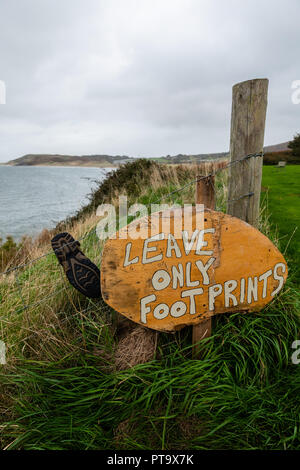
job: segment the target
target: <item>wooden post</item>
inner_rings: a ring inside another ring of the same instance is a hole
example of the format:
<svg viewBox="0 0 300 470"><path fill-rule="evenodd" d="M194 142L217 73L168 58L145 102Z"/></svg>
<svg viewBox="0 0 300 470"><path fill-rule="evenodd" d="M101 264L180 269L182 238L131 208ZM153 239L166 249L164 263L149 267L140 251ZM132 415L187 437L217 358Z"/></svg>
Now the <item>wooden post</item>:
<svg viewBox="0 0 300 470"><path fill-rule="evenodd" d="M196 204L203 204L205 208L215 209L215 199L214 180L214 176L208 176L197 181L196 186L195 200ZM192 335L192 344L194 345L204 338L211 336L212 321L210 318L197 325L193 326ZM193 348L193 357L195 358L199 357L199 353L198 348L195 346Z"/></svg>
<svg viewBox="0 0 300 470"><path fill-rule="evenodd" d="M215 208L215 199L214 180L214 176L208 176L204 178L200 176L198 177L202 179L199 179L196 184L196 189L195 200L196 204L203 204L205 208L211 209L214 210Z"/></svg>
<svg viewBox="0 0 300 470"><path fill-rule="evenodd" d="M262 152L263 150L265 123L267 104L268 79L253 79L233 85L231 125L230 152L231 163L247 155ZM233 164L230 168L230 172L227 213L239 218L254 226L258 226L263 157L259 156L250 158L240 163Z"/></svg>

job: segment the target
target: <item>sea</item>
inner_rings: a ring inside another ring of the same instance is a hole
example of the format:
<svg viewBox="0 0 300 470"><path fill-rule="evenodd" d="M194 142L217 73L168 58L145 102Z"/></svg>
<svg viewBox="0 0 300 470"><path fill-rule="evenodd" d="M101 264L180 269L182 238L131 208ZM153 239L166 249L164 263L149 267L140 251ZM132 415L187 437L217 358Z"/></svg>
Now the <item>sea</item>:
<svg viewBox="0 0 300 470"><path fill-rule="evenodd" d="M45 228L51 229L55 227L57 223L69 216L74 215L80 208L88 203L90 194L112 169L108 168L64 167L12 166L0 165L0 237L4 242L7 236L12 236L16 241L20 241L23 235L35 236Z"/></svg>

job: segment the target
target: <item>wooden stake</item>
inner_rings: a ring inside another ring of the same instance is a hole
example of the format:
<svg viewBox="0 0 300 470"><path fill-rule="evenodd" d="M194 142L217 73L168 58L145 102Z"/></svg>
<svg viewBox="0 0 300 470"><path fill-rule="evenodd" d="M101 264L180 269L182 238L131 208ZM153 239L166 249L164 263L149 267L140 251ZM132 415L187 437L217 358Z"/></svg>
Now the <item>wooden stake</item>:
<svg viewBox="0 0 300 470"><path fill-rule="evenodd" d="M268 79L255 79L239 83L233 86L232 103L231 128L230 153L231 162L238 160L247 155L262 152L263 150L265 123L267 104ZM239 218L254 226L258 226L263 157L259 156L250 158L240 163L232 165L230 171L229 187L227 213Z"/></svg>
<svg viewBox="0 0 300 470"><path fill-rule="evenodd" d="M196 204L203 204L205 208L215 209L215 201L214 180L214 176L208 176L204 178L199 175L199 180L196 184L196 189L195 200ZM192 335L192 344L195 345L201 340L210 336L211 336L212 324L212 319L208 319L203 322L197 325L193 326ZM200 357L199 352L197 346L193 346L193 357L195 358Z"/></svg>
<svg viewBox="0 0 300 470"><path fill-rule="evenodd" d="M196 184L196 191L195 200L196 204L203 204L205 208L211 209L215 210L215 199L214 180L214 176L208 176L204 178L200 176L199 175L199 179Z"/></svg>

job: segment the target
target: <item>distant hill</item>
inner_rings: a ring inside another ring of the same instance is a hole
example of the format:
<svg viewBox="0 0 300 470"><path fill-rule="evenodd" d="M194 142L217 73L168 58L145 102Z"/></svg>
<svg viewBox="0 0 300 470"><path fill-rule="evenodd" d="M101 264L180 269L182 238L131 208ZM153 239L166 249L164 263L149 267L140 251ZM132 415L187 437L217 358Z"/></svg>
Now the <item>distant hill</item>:
<svg viewBox="0 0 300 470"><path fill-rule="evenodd" d="M135 159L125 156L93 155L76 156L52 154L28 154L16 159L11 160L6 164L13 166L73 166L96 167L116 167L123 163L129 162ZM225 152L221 153L192 155L179 154L175 156L171 156L169 155L165 157L154 158L157 162L166 163L171 163L175 164L182 163L197 162L206 159L213 159L227 156L229 152Z"/></svg>
<svg viewBox="0 0 300 470"><path fill-rule="evenodd" d="M285 151L289 150L288 145L290 141L288 141L276 145L272 145L264 147L264 152L274 152Z"/></svg>
<svg viewBox="0 0 300 470"><path fill-rule="evenodd" d="M28 154L24 156L7 162L8 165L17 166L74 166L97 167L115 167L122 163L131 160L126 156L93 155L76 156L52 154Z"/></svg>
<svg viewBox="0 0 300 470"><path fill-rule="evenodd" d="M169 155L164 157L156 158L155 159L157 162L162 163L176 164L183 163L196 163L205 160L217 159L226 157L230 154L227 152L220 152L222 153L217 153L197 154L193 155L179 154L175 156L171 156Z"/></svg>
<svg viewBox="0 0 300 470"><path fill-rule="evenodd" d="M10 161L6 164L14 166L73 166L96 167L116 167L123 163L129 162L133 160L133 157L123 156L97 155L89 155L77 156L53 154L29 154ZM155 158L153 158L156 162L163 163L175 164L184 163L196 163L205 160L224 158L229 156L229 152L221 152L219 153L196 154L194 155L180 154L173 156L169 155ZM288 142L284 142L279 144L264 147L265 153L282 152L288 151Z"/></svg>

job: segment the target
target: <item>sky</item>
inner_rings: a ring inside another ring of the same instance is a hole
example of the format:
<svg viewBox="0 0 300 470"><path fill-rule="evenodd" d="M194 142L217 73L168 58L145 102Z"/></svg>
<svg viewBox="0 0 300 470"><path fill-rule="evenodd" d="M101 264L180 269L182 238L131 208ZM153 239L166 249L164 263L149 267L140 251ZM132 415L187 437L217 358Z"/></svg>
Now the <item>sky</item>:
<svg viewBox="0 0 300 470"><path fill-rule="evenodd" d="M300 105L292 102L292 83L300 79L299 55L300 41L300 0L238 0L21 0L0 0L0 79L6 88L6 104L0 104L0 161L4 162L29 153L54 153L74 155L101 154L147 157L227 151L229 147L232 86L238 82L254 78L268 78L270 82L265 137L265 144L270 145L289 140L300 130Z"/></svg>

